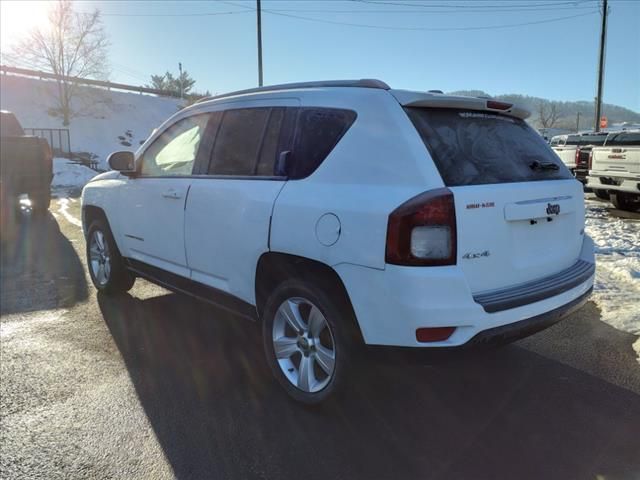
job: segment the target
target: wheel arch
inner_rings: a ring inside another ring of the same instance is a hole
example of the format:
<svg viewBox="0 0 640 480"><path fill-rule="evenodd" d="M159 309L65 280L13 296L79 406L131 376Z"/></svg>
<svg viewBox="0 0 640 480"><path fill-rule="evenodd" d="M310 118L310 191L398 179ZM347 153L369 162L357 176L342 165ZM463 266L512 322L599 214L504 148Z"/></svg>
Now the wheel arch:
<svg viewBox="0 0 640 480"><path fill-rule="evenodd" d="M257 264L255 279L255 288L256 310L260 319L269 295L281 281L291 278L297 278L311 282L327 289L337 296L348 313L358 339L363 342L362 334L349 296L345 286L339 275L331 266L310 258L277 252L265 252L260 257Z"/></svg>
<svg viewBox="0 0 640 480"><path fill-rule="evenodd" d="M82 226L85 237L87 237L89 228L92 223L96 220L104 220L111 230L111 228L105 212L102 208L94 205L84 205L82 209Z"/></svg>

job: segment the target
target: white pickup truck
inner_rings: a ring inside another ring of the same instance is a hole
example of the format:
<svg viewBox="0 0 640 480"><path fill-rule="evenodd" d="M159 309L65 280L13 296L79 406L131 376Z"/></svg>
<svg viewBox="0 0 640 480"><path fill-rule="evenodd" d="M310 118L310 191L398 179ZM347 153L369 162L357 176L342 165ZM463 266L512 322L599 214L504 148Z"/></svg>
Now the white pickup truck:
<svg viewBox="0 0 640 480"><path fill-rule="evenodd" d="M590 149L594 147L603 145L607 134L602 132L596 132L592 133L588 133L561 135L553 137L550 143L551 147L579 181L586 184L586 179L588 167L587 165Z"/></svg>
<svg viewBox="0 0 640 480"><path fill-rule="evenodd" d="M587 178L587 186L592 189L602 197L602 193L608 194L615 207L619 209L632 211L640 209L640 130L610 133L602 147L593 147L589 159L589 174Z"/></svg>
<svg viewBox="0 0 640 480"><path fill-rule="evenodd" d="M552 137L550 145L555 152L566 166L573 172L576 166L575 159L576 151L578 144L579 135L559 135Z"/></svg>

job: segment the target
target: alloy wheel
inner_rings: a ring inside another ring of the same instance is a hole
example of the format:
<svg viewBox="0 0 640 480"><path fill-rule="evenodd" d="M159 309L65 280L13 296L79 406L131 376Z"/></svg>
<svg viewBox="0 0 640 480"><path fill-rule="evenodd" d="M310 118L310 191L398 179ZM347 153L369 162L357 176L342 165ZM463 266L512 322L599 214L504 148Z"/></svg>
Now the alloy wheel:
<svg viewBox="0 0 640 480"><path fill-rule="evenodd" d="M111 259L108 245L104 233L99 230L95 230L92 234L90 241L89 258L91 269L96 282L101 286L105 286L109 281L111 273Z"/></svg>
<svg viewBox="0 0 640 480"><path fill-rule="evenodd" d="M328 385L334 375L336 358L336 344L329 324L320 309L309 300L299 297L294 297L286 300L282 303L276 312L273 324L272 339L275 356L281 370L290 383L304 392L313 393L320 391Z"/></svg>

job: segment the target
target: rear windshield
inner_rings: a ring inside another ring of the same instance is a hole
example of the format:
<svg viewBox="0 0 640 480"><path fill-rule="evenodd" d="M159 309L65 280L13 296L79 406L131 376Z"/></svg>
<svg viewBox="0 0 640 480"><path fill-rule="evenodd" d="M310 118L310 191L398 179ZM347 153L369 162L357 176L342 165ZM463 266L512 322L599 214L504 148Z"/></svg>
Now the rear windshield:
<svg viewBox="0 0 640 480"><path fill-rule="evenodd" d="M611 134L608 136L605 144L607 146L640 146L640 132L636 133L628 133Z"/></svg>
<svg viewBox="0 0 640 480"><path fill-rule="evenodd" d="M429 151L446 185L451 186L523 182L541 180L568 179L573 177L558 157L542 138L522 120L506 116L486 112L451 109L406 108L407 112Z"/></svg>
<svg viewBox="0 0 640 480"><path fill-rule="evenodd" d="M0 116L0 136L4 137L9 136L20 136L25 135L22 128L14 115L11 113L2 112Z"/></svg>

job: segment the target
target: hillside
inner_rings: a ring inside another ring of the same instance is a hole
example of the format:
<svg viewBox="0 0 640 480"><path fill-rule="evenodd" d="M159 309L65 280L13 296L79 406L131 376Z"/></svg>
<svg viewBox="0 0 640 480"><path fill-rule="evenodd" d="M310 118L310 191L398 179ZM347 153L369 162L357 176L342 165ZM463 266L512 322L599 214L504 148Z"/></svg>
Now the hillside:
<svg viewBox="0 0 640 480"><path fill-rule="evenodd" d="M580 112L580 124L579 129L588 129L592 127L595 110L594 103L586 101L562 102L554 102L543 98L517 94L504 94L493 96L485 92L477 90L466 90L462 91L449 92L452 94L476 96L485 96L512 103L516 103L523 106L532 112L529 122L537 128L543 127L540 123L538 114L540 102L548 108L551 103L556 103L560 117L554 127L575 130L577 113ZM631 110L620 106L603 103L602 112L608 119L609 124L627 122L640 123L640 113Z"/></svg>
<svg viewBox="0 0 640 480"><path fill-rule="evenodd" d="M119 150L136 150L155 128L180 108L180 99L169 98L80 86L72 107L75 114L69 126L64 127L61 118L52 114L55 103L53 93L56 87L55 82L9 75L0 75L0 108L14 112L24 128L68 128L70 132L71 151L76 152L87 152L99 162L99 166L106 169L106 159L109 153Z"/></svg>

